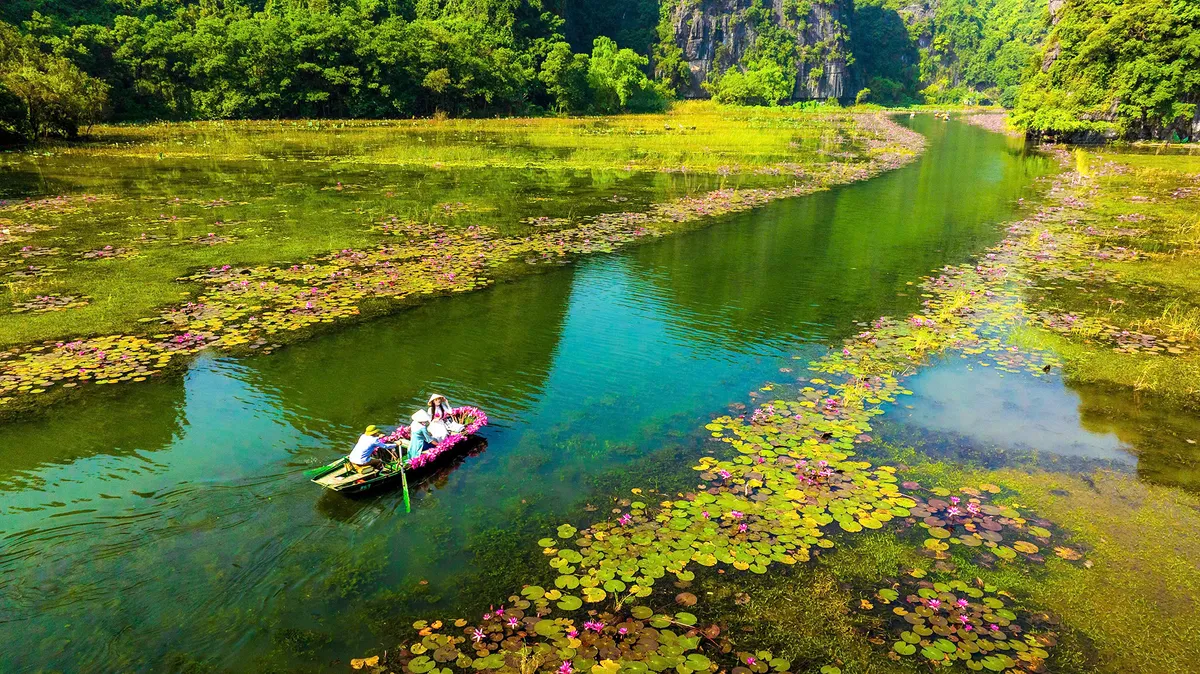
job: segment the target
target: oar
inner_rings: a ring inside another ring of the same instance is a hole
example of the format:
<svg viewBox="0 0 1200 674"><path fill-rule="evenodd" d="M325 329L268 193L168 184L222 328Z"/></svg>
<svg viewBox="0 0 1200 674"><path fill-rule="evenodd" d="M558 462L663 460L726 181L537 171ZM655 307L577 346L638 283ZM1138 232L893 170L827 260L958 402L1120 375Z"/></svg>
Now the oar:
<svg viewBox="0 0 1200 674"><path fill-rule="evenodd" d="M411 513L411 508L409 492L406 475L404 468L404 461L405 461L403 453L400 454L399 462L402 481L404 502L406 513Z"/></svg>
<svg viewBox="0 0 1200 674"><path fill-rule="evenodd" d="M305 470L303 473L305 477L310 479L314 478L322 472L326 471L328 469L328 465L323 465L316 468Z"/></svg>

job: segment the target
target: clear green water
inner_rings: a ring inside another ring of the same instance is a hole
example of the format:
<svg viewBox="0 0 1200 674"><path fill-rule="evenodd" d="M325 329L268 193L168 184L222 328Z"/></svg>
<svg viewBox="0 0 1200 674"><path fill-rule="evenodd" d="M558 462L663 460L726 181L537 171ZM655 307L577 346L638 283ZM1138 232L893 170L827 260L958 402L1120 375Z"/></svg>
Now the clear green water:
<svg viewBox="0 0 1200 674"><path fill-rule="evenodd" d="M914 311L920 300L907 283L943 264L960 262L1002 236L999 227L1051 163L1004 138L967 125L919 118L911 122L930 139L926 155L907 168L858 184L726 219L708 228L526 278L482 292L442 300L256 358L202 358L183 376L99 394L54 410L53 416L0 426L0 671L169 671L208 666L236 671L323 670L366 649L391 643L414 616L468 614L506 596L512 582L542 570L535 542L553 524L607 508L613 495L636 485L684 485L690 460L706 450L698 427L732 403L752 403L751 391L857 330L857 322ZM343 452L362 425L395 421L434 390L488 409L487 449L419 485L407 515L398 491L352 500L319 491L300 472ZM186 190L164 181L164 193ZM205 180L222 179L210 165Z"/></svg>

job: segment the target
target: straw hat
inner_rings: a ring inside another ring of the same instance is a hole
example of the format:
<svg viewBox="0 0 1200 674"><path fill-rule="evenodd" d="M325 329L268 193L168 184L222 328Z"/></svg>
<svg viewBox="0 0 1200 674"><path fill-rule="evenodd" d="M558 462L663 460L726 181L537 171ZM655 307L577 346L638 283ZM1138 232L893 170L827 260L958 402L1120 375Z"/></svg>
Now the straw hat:
<svg viewBox="0 0 1200 674"><path fill-rule="evenodd" d="M420 424L428 423L432 420L430 415L427 410L422 409L418 411L412 415L412 419L414 423L422 423Z"/></svg>

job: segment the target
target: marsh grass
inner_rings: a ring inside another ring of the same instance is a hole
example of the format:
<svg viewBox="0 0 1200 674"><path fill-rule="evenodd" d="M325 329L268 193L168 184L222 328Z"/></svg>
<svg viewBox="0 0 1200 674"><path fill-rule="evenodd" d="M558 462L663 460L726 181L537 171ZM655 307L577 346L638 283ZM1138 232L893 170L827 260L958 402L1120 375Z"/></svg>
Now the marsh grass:
<svg viewBox="0 0 1200 674"><path fill-rule="evenodd" d="M684 103L664 114L590 118L438 119L386 122L215 122L99 127L92 143L49 146L0 158L0 168L15 179L0 188L0 198L92 193L101 198L78 208L26 209L17 200L0 206L0 227L31 225L53 227L0 243L0 343L0 348L85 336L134 332L162 309L194 299L198 286L175 280L201 270L224 266L292 265L335 251L401 241L378 230L381 224L415 222L462 230L475 224L520 237L540 230L526 221L539 218L580 218L605 213L648 210L652 205L724 188L783 187L800 183L821 185L883 148L848 112L726 108L704 103ZM44 313L9 313L13 305L41 295L75 295L89 297L88 306ZM42 260L63 270L46 277L16 280L11 274ZM84 261L79 255L105 247L136 249L135 257ZM54 258L21 259L20 249L28 245L61 249ZM228 238L222 245L200 245L209 234Z"/></svg>
<svg viewBox="0 0 1200 674"><path fill-rule="evenodd" d="M701 172L775 170L791 172L865 149L866 137L852 127L853 113L835 109L757 108L726 107L698 101L679 103L666 113L604 117L556 117L476 119L426 119L402 121L235 121L95 127L94 142L82 146L51 145L51 150L74 156L103 156L111 152L148 158L194 156L230 159L275 159L316 160L327 156L349 163L433 166L445 168L479 167L662 170Z"/></svg>
<svg viewBox="0 0 1200 674"><path fill-rule="evenodd" d="M1188 342L1200 341L1200 308L1193 306L1186 306L1178 301L1172 301L1163 310L1159 317L1136 321L1132 325L1135 329L1164 335L1173 339Z"/></svg>
<svg viewBox="0 0 1200 674"><path fill-rule="evenodd" d="M1079 278L1026 294L1033 312L1071 313L1078 317L1066 335L1030 327L1015 334L1016 343L1024 347L1053 349L1068 361L1067 377L1075 381L1127 387L1137 392L1161 396L1192 409L1200 408L1200 269L1200 156L1140 152L1125 150L1075 151L1073 166L1089 189L1080 191L1081 204L1073 204L1069 223L1089 251L1124 248L1139 253L1135 259L1100 259L1084 257L1074 270ZM1115 330L1148 335L1158 340L1161 352L1116 353L1107 335ZM1035 239L1024 243L1037 246Z"/></svg>

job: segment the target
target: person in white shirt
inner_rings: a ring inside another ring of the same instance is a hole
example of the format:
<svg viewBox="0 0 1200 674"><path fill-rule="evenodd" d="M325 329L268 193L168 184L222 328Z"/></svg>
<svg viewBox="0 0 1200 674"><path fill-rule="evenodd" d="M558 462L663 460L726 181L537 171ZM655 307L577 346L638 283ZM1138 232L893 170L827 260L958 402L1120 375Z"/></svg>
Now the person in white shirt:
<svg viewBox="0 0 1200 674"><path fill-rule="evenodd" d="M460 432L464 427L454 416L454 411L447 398L443 395L435 393L429 397L427 412L432 420L429 424L429 431L437 441L445 439L450 433Z"/></svg>
<svg viewBox="0 0 1200 674"><path fill-rule="evenodd" d="M348 458L353 467L360 472L370 466L380 471L385 465L384 461L376 456L378 450L388 447L380 438L381 434L374 425L368 426L357 442Z"/></svg>

